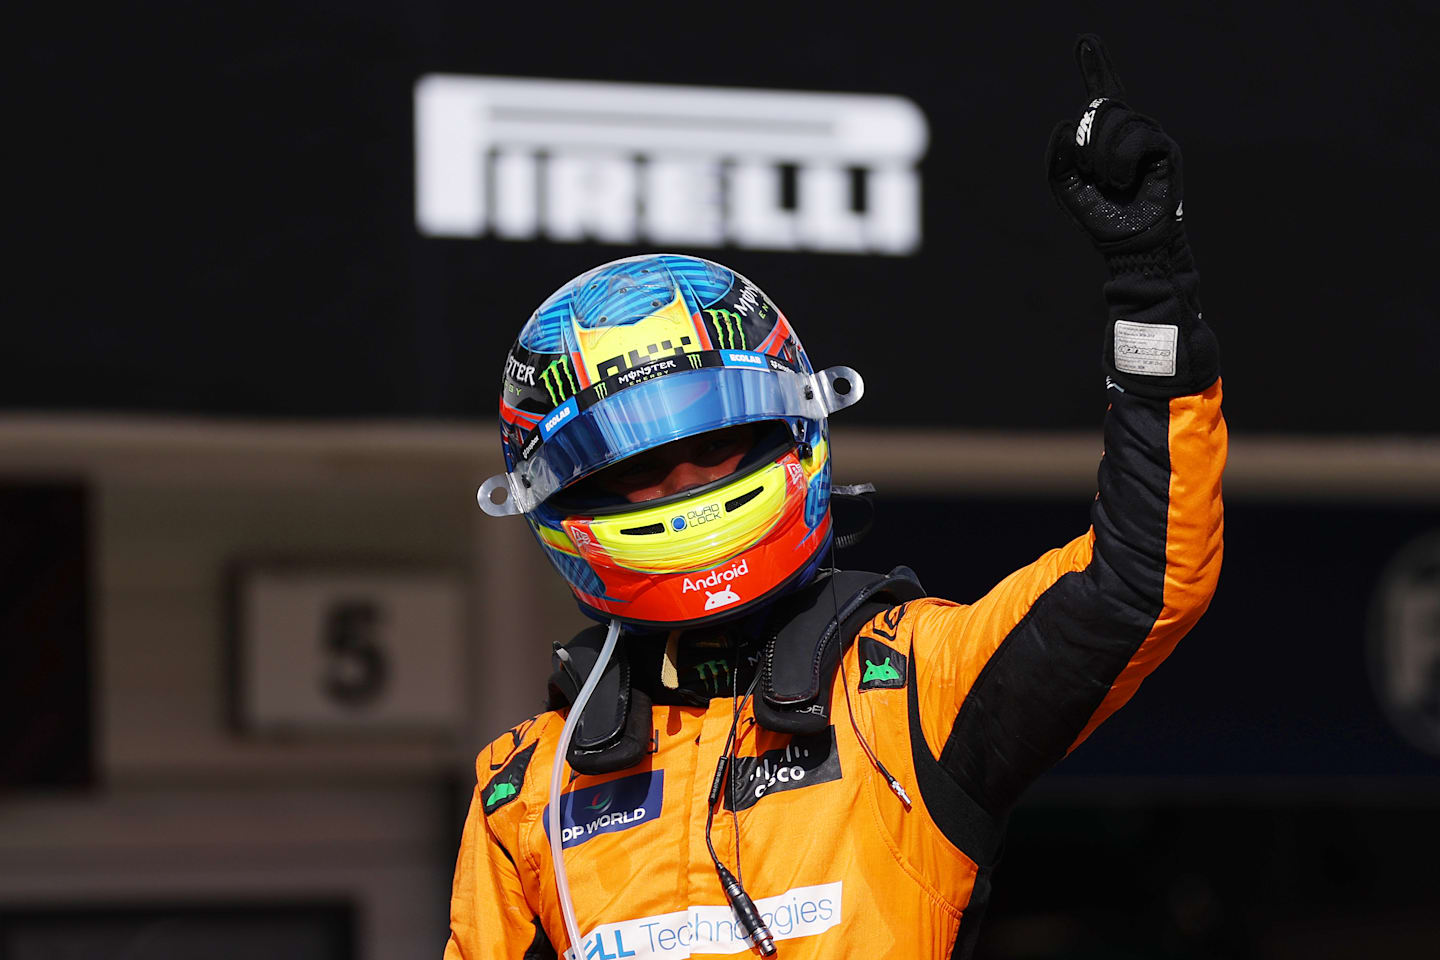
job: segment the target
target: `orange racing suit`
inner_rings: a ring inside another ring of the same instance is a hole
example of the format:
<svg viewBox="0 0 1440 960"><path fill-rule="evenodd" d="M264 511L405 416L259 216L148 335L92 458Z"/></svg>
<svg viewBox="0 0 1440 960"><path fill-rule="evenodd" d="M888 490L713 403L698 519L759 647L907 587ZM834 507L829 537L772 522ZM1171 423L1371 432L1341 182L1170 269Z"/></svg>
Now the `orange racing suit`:
<svg viewBox="0 0 1440 960"><path fill-rule="evenodd" d="M972 946L1007 812L1024 788L1126 701L1206 609L1217 581L1222 549L1221 477L1227 442L1218 380L1198 394L1152 399L1112 388L1091 530L1012 574L972 605L924 597L886 610L866 624L844 654L830 701L854 719L837 718L822 735L792 736L761 729L750 706L741 713L732 774L737 798L714 816L713 840L721 860L740 873L785 958L966 956ZM711 780L732 725L734 702L729 692L702 705L655 705L651 750L636 766L606 775L571 775L562 804L568 873L586 960L734 956L751 950L738 933L704 841ZM551 710L497 738L477 759L478 781L455 870L447 960L514 960L552 955L567 948L544 825L550 769L564 716ZM856 733L909 793L908 807L886 784Z"/></svg>

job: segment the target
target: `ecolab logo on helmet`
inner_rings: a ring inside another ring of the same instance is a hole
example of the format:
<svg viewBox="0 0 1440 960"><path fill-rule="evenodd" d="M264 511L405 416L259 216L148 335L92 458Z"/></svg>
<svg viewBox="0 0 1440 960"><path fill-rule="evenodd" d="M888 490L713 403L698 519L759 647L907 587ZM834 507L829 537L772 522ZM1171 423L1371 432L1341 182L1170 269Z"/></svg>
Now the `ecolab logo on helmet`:
<svg viewBox="0 0 1440 960"><path fill-rule="evenodd" d="M704 609L708 611L737 602L742 599L737 593L728 586L729 582L748 574L748 558L731 564L729 568L712 570L706 575L692 579L687 577L683 581L682 594L704 590L707 598ZM714 591L707 588L721 586L722 590Z"/></svg>
<svg viewBox="0 0 1440 960"><path fill-rule="evenodd" d="M751 352L727 352L722 355L723 362L728 366L734 365L764 368L766 364L766 357L762 354Z"/></svg>
<svg viewBox="0 0 1440 960"><path fill-rule="evenodd" d="M540 422L540 433L542 438L547 440L556 430L578 412L578 404L573 396Z"/></svg>
<svg viewBox="0 0 1440 960"><path fill-rule="evenodd" d="M501 240L704 246L909 255L921 246L921 183L917 167L929 144L926 118L914 101L897 96L430 74L415 85L416 222L421 234L440 237L496 236Z"/></svg>

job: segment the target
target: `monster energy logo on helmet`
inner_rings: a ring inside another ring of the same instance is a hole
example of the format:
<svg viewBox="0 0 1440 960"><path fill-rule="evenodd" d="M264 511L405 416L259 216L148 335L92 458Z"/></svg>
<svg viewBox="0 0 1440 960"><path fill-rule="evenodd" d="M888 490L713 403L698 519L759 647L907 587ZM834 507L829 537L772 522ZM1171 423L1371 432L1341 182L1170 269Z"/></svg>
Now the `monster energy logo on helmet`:
<svg viewBox="0 0 1440 960"><path fill-rule="evenodd" d="M541 381L545 387L554 405L558 405L571 395L579 391L567 356L561 356L544 368L540 375Z"/></svg>
<svg viewBox="0 0 1440 960"><path fill-rule="evenodd" d="M725 349L748 349L746 342L742 317L726 309L718 308L703 310L708 314L717 334L718 345Z"/></svg>

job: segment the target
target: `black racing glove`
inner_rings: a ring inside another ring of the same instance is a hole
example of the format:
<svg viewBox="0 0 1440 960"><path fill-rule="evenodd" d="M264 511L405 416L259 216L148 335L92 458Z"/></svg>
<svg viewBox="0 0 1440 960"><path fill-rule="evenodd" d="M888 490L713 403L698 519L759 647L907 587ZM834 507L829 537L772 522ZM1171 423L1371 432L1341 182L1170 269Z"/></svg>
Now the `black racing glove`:
<svg viewBox="0 0 1440 960"><path fill-rule="evenodd" d="M1105 372L1120 388L1148 397L1165 398L1201 392L1219 377L1218 345L1201 318L1197 275L1183 226L1183 186L1180 150L1153 119L1133 111L1122 99L1125 91L1098 36L1086 33L1077 40L1076 55L1090 99L1078 122L1063 121L1053 129L1045 161L1051 189L1063 210L1090 237L1105 258L1112 279L1104 286L1111 324L1104 351Z"/></svg>

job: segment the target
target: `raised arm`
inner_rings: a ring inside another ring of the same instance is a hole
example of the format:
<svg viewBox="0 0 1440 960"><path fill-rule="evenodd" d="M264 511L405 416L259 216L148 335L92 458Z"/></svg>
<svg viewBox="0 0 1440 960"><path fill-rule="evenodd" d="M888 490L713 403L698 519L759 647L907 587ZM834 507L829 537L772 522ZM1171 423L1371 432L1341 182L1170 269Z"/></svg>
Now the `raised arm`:
<svg viewBox="0 0 1440 960"><path fill-rule="evenodd" d="M1185 238L1179 149L1154 121L1131 110L1098 37L1081 37L1077 52L1090 99L1078 121L1056 126L1046 160L1051 186L1064 211L1096 242L1110 271L1104 362L1110 400L1090 531L1013 574L971 607L931 600L911 604L906 618L915 659L920 723L931 752L970 797L993 814L1003 813L1033 779L1066 754L1127 699L1205 611L1218 580L1222 549L1221 477L1226 451L1217 347L1201 317L1196 269Z"/></svg>

